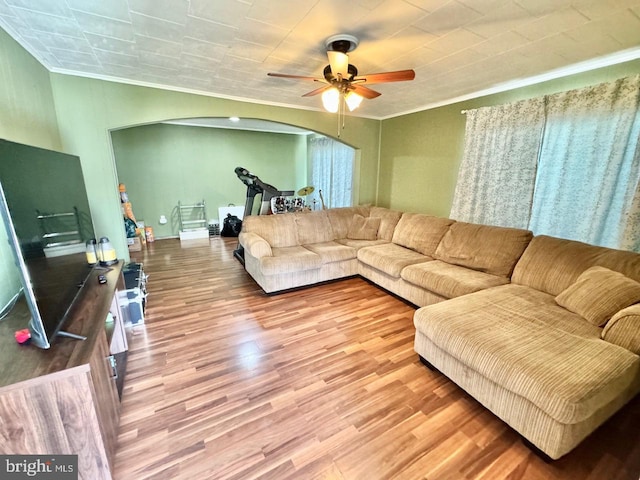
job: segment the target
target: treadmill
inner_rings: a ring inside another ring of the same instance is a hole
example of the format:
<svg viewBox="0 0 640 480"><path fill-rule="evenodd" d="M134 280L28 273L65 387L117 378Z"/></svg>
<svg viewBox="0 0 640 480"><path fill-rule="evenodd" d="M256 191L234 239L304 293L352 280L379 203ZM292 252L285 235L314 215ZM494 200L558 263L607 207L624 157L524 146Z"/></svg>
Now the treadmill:
<svg viewBox="0 0 640 480"><path fill-rule="evenodd" d="M281 196L285 197L294 195L296 191L282 191L271 185L264 182L258 177L252 174L246 169L242 167L236 167L234 171L240 180L247 186L247 190L244 214L244 218L252 214L255 198L259 193L261 196L261 201L257 215L263 215L271 213L271 198ZM244 265L244 248L239 244L234 252L234 256Z"/></svg>

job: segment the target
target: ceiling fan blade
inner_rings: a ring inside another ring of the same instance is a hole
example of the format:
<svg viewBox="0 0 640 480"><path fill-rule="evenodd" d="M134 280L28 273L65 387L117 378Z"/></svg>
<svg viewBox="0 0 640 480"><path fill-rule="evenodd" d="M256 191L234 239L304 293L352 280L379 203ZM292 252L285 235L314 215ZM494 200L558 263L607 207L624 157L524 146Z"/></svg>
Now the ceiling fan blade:
<svg viewBox="0 0 640 480"><path fill-rule="evenodd" d="M324 86L319 88L302 95L304 97L308 97L317 95L322 93L326 90L332 88L332 86L330 85L326 85Z"/></svg>
<svg viewBox="0 0 640 480"><path fill-rule="evenodd" d="M309 80L317 80L324 81L314 77L306 76L293 75L276 73L267 73L268 77L269 76L284 78L298 79Z"/></svg>
<svg viewBox="0 0 640 480"><path fill-rule="evenodd" d="M349 78L348 67L348 58L347 54L337 51L327 51L329 62L333 76L337 77L339 73L342 77L342 78L347 79Z"/></svg>
<svg viewBox="0 0 640 480"><path fill-rule="evenodd" d="M402 70L400 71L388 72L382 73L372 74L355 77L353 81L363 81L368 84L392 82L413 80L415 78L415 74L414 70Z"/></svg>
<svg viewBox="0 0 640 480"><path fill-rule="evenodd" d="M353 91L364 98L371 99L376 98L382 94L378 92L359 84L352 84L350 88Z"/></svg>

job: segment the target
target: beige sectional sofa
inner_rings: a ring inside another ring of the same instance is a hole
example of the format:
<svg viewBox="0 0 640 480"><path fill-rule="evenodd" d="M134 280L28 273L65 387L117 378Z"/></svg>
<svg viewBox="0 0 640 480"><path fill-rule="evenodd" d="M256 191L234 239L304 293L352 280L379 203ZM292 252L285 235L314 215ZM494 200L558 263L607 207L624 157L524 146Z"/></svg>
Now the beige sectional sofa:
<svg viewBox="0 0 640 480"><path fill-rule="evenodd" d="M425 362L442 372L549 456L557 459L572 449L640 391L640 255L546 236L535 236L525 230L471 224L420 214L400 212L378 207L355 207L322 211L245 218L239 241L244 248L246 271L269 293L358 274L420 307L415 314L415 350Z"/></svg>

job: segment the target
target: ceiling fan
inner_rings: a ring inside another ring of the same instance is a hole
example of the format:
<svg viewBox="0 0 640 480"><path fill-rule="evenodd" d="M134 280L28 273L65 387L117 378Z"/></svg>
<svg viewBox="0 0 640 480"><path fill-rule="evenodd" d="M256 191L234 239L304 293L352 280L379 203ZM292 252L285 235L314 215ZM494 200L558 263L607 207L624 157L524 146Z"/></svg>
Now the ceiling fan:
<svg viewBox="0 0 640 480"><path fill-rule="evenodd" d="M352 51L358 46L359 42L355 36L344 34L330 36L325 42L329 64L323 69L323 78L275 73L268 73L269 76L295 79L310 80L326 84L321 87L304 94L303 97L307 97L322 94L323 106L332 113L339 112L344 108L344 103L352 111L359 106L363 98L372 99L382 95L364 85L413 80L416 74L412 69L397 71L363 75L359 75L356 67L349 63L348 52Z"/></svg>

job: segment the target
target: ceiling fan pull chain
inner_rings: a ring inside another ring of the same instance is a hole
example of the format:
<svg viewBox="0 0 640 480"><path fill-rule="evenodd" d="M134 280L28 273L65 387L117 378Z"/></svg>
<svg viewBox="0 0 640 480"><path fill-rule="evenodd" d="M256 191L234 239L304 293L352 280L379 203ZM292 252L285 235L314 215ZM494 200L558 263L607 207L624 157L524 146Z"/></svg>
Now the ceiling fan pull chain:
<svg viewBox="0 0 640 480"><path fill-rule="evenodd" d="M341 116L342 112L341 105L341 101L338 102L337 121L337 137L340 138L341 132Z"/></svg>

